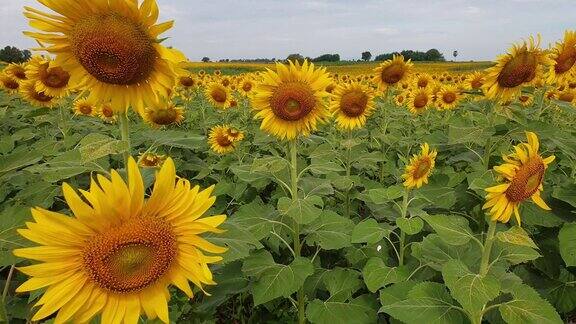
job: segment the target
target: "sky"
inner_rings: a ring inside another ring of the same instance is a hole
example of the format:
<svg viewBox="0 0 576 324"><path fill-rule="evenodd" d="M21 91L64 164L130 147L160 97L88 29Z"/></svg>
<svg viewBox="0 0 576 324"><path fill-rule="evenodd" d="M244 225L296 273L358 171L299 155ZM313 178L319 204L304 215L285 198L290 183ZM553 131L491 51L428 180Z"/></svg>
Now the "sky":
<svg viewBox="0 0 576 324"><path fill-rule="evenodd" d="M576 17L575 0L210 0L157 0L160 8L160 21L175 20L175 27L164 34L168 39L164 44L176 47L185 53L190 60L197 61L206 56L214 60L225 58L283 58L292 53L299 53L312 58L326 53L339 53L342 59L358 59L363 51L369 51L374 55L407 49L426 50L436 47L450 60L455 49L459 52L457 60L493 60L497 55L506 51L511 44L538 33L542 34L542 45L546 47L563 37L565 29L576 29ZM22 35L21 31L30 29L22 12L23 5L44 8L35 0L0 0L0 46L13 45L21 48L34 47L36 43Z"/></svg>

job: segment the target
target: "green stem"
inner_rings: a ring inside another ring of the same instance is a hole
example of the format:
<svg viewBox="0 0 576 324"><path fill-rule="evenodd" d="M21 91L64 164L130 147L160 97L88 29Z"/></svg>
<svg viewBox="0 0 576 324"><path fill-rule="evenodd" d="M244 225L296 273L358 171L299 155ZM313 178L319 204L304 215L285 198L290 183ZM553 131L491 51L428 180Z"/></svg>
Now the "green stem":
<svg viewBox="0 0 576 324"><path fill-rule="evenodd" d="M347 149L346 166L346 177L349 181L350 178L351 172L351 144L350 144L352 136L352 131L348 129L348 145ZM345 196L345 216L346 218L350 218L351 206L350 195L350 191L350 187L346 189Z"/></svg>
<svg viewBox="0 0 576 324"><path fill-rule="evenodd" d="M496 221L490 221L487 236L485 240L483 252L480 267L480 275L482 276L486 275L489 269L489 264L491 251L494 240L494 236L496 228Z"/></svg>
<svg viewBox="0 0 576 324"><path fill-rule="evenodd" d="M127 148L124 152L124 159L125 167L129 166L128 165L128 161L131 155L131 144L130 139L129 124L129 120L127 114L127 112L123 113L121 113L118 115L120 131L121 133L121 139L127 143Z"/></svg>
<svg viewBox="0 0 576 324"><path fill-rule="evenodd" d="M290 141L290 167L291 189L291 193L293 202L296 202L298 199L298 180L297 157L297 139L295 139ZM298 323L303 324L306 322L305 315L305 299L304 290L302 286L297 293L298 317ZM296 258L301 256L300 228L299 225L296 221L294 224L294 250Z"/></svg>
<svg viewBox="0 0 576 324"><path fill-rule="evenodd" d="M3 323L8 323L8 317L6 309L6 299L12 278L14 273L15 267L14 263L10 268L9 272L7 276L4 288L2 294L2 296L0 308L0 322Z"/></svg>
<svg viewBox="0 0 576 324"><path fill-rule="evenodd" d="M484 168L487 170L489 170L489 165L491 152L492 146L492 137L488 137L487 141L485 145L484 154L483 158Z"/></svg>
<svg viewBox="0 0 576 324"><path fill-rule="evenodd" d="M406 235L404 231L400 229L401 234L400 232L399 253L399 266L403 266L404 262L405 246ZM405 188L401 212L401 218L406 218L407 214L407 210L409 203L409 189Z"/></svg>

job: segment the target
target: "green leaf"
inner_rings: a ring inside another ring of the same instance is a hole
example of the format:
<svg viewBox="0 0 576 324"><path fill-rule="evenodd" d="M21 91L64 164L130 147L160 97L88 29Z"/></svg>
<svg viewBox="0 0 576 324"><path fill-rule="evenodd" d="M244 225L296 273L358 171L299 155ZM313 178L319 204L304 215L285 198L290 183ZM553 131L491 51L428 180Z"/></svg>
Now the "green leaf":
<svg viewBox="0 0 576 324"><path fill-rule="evenodd" d="M159 146L164 146L181 148L185 149L196 150L200 149L206 145L204 136L194 134L189 131L169 130L149 130L141 133L146 138L147 138L155 144Z"/></svg>
<svg viewBox="0 0 576 324"><path fill-rule="evenodd" d="M0 216L0 266L7 266L15 263L19 260L12 254L12 250L18 248L27 247L30 243L17 233L17 229L24 227L26 221L31 220L30 208L19 206L11 206L1 211Z"/></svg>
<svg viewBox="0 0 576 324"><path fill-rule="evenodd" d="M437 283L427 282L423 282L413 287L408 294L408 298L404 300L383 306L380 310L407 324L419 324L423 323L432 324L460 324L465 322L462 314L453 303L453 301L443 285Z"/></svg>
<svg viewBox="0 0 576 324"><path fill-rule="evenodd" d="M456 195L453 188L449 187L437 186L430 184L422 187L416 192L416 196L422 200L425 200L429 205L444 209L450 209L456 202Z"/></svg>
<svg viewBox="0 0 576 324"><path fill-rule="evenodd" d="M378 204L382 204L386 203L403 196L405 191L404 187L401 185L394 185L396 186L391 186L387 188L372 189L368 191L368 194L373 203Z"/></svg>
<svg viewBox="0 0 576 324"><path fill-rule="evenodd" d="M394 303L399 302L408 298L408 293L419 283L415 281L407 280L409 281L404 281L393 284L380 290L380 300L382 305L385 305Z"/></svg>
<svg viewBox="0 0 576 324"><path fill-rule="evenodd" d="M253 235L255 240L261 240L269 235L274 226L273 221L278 218L278 213L272 206L265 204L259 199L257 199L248 204L241 206L236 212L228 221L238 224L238 227L242 228L248 231Z"/></svg>
<svg viewBox="0 0 576 324"><path fill-rule="evenodd" d="M0 174L15 170L20 168L34 164L42 159L42 155L38 152L25 150L27 151L22 151L8 155L4 156L0 156Z"/></svg>
<svg viewBox="0 0 576 324"><path fill-rule="evenodd" d="M465 245L457 246L447 244L436 234L430 234L420 243L414 243L412 246L413 255L418 258L424 263L428 263L430 267L439 271L440 271L445 263L454 259L463 261L468 267L476 265L480 262L481 254L480 247L476 244L470 242Z"/></svg>
<svg viewBox="0 0 576 324"><path fill-rule="evenodd" d="M372 296L368 295L362 295L347 303L343 302L327 301L323 301L316 299L310 302L306 309L306 317L311 323L318 324L350 323L361 324L376 323L377 315L375 302Z"/></svg>
<svg viewBox="0 0 576 324"><path fill-rule="evenodd" d="M333 172L340 172L344 170L340 164L330 161L319 161L315 159L309 167L309 168L313 173L320 174L325 174Z"/></svg>
<svg viewBox="0 0 576 324"><path fill-rule="evenodd" d="M306 196L313 195L326 196L334 194L334 190L329 179L325 179L310 177L305 177L300 179L299 184L303 191Z"/></svg>
<svg viewBox="0 0 576 324"><path fill-rule="evenodd" d="M79 147L82 163L90 162L109 155L125 152L128 148L128 142L114 139L106 135L95 133L91 133L84 137L79 143Z"/></svg>
<svg viewBox="0 0 576 324"><path fill-rule="evenodd" d="M309 245L318 244L323 250L334 250L346 247L351 246L351 230L354 224L350 219L343 217L332 211L325 210L321 212L321 214L318 218L308 225L306 229L303 233L307 234L306 241Z"/></svg>
<svg viewBox="0 0 576 324"><path fill-rule="evenodd" d="M514 226L507 231L499 232L495 235L500 241L512 244L531 247L532 248L538 249L538 247L529 236L522 228L518 226Z"/></svg>
<svg viewBox="0 0 576 324"><path fill-rule="evenodd" d="M476 314L483 309L487 303L497 297L500 293L500 285L498 279L492 275L488 274L484 276L470 271L467 266L458 260L451 260L443 266L442 273L446 286L450 289L452 296L467 310L472 314Z"/></svg>
<svg viewBox="0 0 576 324"><path fill-rule="evenodd" d="M252 164L251 171L254 172L279 172L285 169L289 166L288 162L284 158L277 156L270 156L266 157L262 157L254 160Z"/></svg>
<svg viewBox="0 0 576 324"><path fill-rule="evenodd" d="M385 228L385 224L379 224L374 218L370 218L357 224L352 231L351 239L352 243L366 243L373 244L378 242L390 233L389 229Z"/></svg>
<svg viewBox="0 0 576 324"><path fill-rule="evenodd" d="M576 207L576 184L572 184L564 186L555 188L552 194L553 197L568 203L574 207Z"/></svg>
<svg viewBox="0 0 576 324"><path fill-rule="evenodd" d="M363 286L362 281L359 277L359 273L353 269L336 268L326 272L323 277L323 282L330 294L330 296L327 301L336 302L345 302L357 291Z"/></svg>
<svg viewBox="0 0 576 324"><path fill-rule="evenodd" d="M280 212L290 217L299 224L308 224L312 222L321 214L323 205L322 199L320 197L312 195L304 198L299 198L295 201L287 197L283 197L278 200L278 208Z"/></svg>
<svg viewBox="0 0 576 324"><path fill-rule="evenodd" d="M403 231L407 234L409 235L413 235L419 233L422 229L424 224L422 219L419 217L413 217L411 218L397 218L396 221L396 225Z"/></svg>
<svg viewBox="0 0 576 324"><path fill-rule="evenodd" d="M379 289L389 284L396 283L404 280L409 276L405 269L401 268L394 268L386 266L383 260L380 258L373 257L368 260L362 271L363 276L367 287L371 292L375 292Z"/></svg>
<svg viewBox="0 0 576 324"><path fill-rule="evenodd" d="M505 242L500 241L496 241L494 247L492 251L492 256L495 258L500 258L505 260L514 265L534 260L541 256L539 252L532 248L528 246L517 245Z"/></svg>
<svg viewBox="0 0 576 324"><path fill-rule="evenodd" d="M252 292L255 306L265 303L279 297L288 297L299 289L304 283L305 279L315 271L312 263L308 258L297 257L290 265L286 265L274 263L272 257L268 252L258 253L257 258L249 262L248 270L242 269L248 273L256 274L258 279L255 282L252 288ZM267 253L269 256L263 256Z"/></svg>
<svg viewBox="0 0 576 324"><path fill-rule="evenodd" d="M259 241L255 239L254 235L247 230L232 222L226 222L220 227L227 232L216 234L207 234L206 237L210 242L223 246L227 246L228 250L222 255L224 264L230 262L247 257L250 253L251 250L261 248L263 247Z"/></svg>
<svg viewBox="0 0 576 324"><path fill-rule="evenodd" d="M423 217L438 234L441 239L445 242L452 245L462 245L468 243L474 235L470 227L467 219L459 216L451 215L425 215Z"/></svg>
<svg viewBox="0 0 576 324"><path fill-rule="evenodd" d="M565 223L561 229L558 236L560 253L567 266L576 266L576 223Z"/></svg>
<svg viewBox="0 0 576 324"><path fill-rule="evenodd" d="M507 291L513 295L513 299L510 301L502 304L499 308L502 317L506 323L513 324L549 324L564 323L554 308L546 300L542 299L536 291L532 288L523 284L516 284Z"/></svg>
<svg viewBox="0 0 576 324"><path fill-rule="evenodd" d="M564 220L552 212L542 209L535 204L523 204L520 212L522 220L522 224L531 225L541 226L546 227L556 227L564 223Z"/></svg>

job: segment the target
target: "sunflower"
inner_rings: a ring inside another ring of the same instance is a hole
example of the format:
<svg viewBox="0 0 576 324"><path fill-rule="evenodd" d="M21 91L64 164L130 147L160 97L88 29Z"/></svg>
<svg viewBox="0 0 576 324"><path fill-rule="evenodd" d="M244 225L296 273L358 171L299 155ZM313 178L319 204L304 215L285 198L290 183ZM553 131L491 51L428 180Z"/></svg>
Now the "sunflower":
<svg viewBox="0 0 576 324"><path fill-rule="evenodd" d="M233 142L238 142L243 140L245 136L244 132L241 131L233 127L229 126L227 126L226 135L227 135L229 140Z"/></svg>
<svg viewBox="0 0 576 324"><path fill-rule="evenodd" d="M0 72L0 89L4 89L9 93L14 94L12 93L17 93L20 87L20 82L19 84L18 80L13 77L2 72Z"/></svg>
<svg viewBox="0 0 576 324"><path fill-rule="evenodd" d="M255 93L251 99L253 107L257 112L255 118L262 119L261 128L279 138L291 140L301 135L306 136L316 129L318 122L322 122L330 115L324 99L329 95L325 90L331 81L325 68L315 68L313 63L305 61L302 65L290 62L288 66L276 62L276 71L269 70L263 74L263 80L256 86Z"/></svg>
<svg viewBox="0 0 576 324"><path fill-rule="evenodd" d="M213 151L219 154L226 154L234 151L235 147L235 141L230 137L228 132L229 130L227 126L221 125L223 126L216 126L212 128L209 133L208 143L209 143Z"/></svg>
<svg viewBox="0 0 576 324"><path fill-rule="evenodd" d="M216 82L213 82L207 86L205 90L205 95L209 102L214 106L221 109L226 109L230 107L229 102L231 95L229 89L221 84Z"/></svg>
<svg viewBox="0 0 576 324"><path fill-rule="evenodd" d="M576 90L568 89L564 89L564 90L556 92L556 98L557 100L569 103L576 103Z"/></svg>
<svg viewBox="0 0 576 324"><path fill-rule="evenodd" d="M141 154L138 159L138 165L142 167L149 168L154 168L159 167L164 163L166 159L166 155L159 155L154 153L148 152L144 152L146 153Z"/></svg>
<svg viewBox="0 0 576 324"><path fill-rule="evenodd" d="M402 91L394 96L394 101L397 106L404 106L406 102L409 95L409 92L405 91Z"/></svg>
<svg viewBox="0 0 576 324"><path fill-rule="evenodd" d="M414 89L415 88L426 88L431 86L434 82L433 78L428 74L425 73L421 74L415 75L412 81Z"/></svg>
<svg viewBox="0 0 576 324"><path fill-rule="evenodd" d="M413 66L410 59L407 62L402 55L393 55L393 57L391 60L387 60L380 64L374 71L376 75L372 81L377 84L381 90L384 90L391 86L393 86L408 79Z"/></svg>
<svg viewBox="0 0 576 324"><path fill-rule="evenodd" d="M435 103L439 109L444 110L448 110L456 108L461 98L461 94L459 90L456 86L452 85L443 85L440 89L435 95L436 99Z"/></svg>
<svg viewBox="0 0 576 324"><path fill-rule="evenodd" d="M96 116L97 112L97 107L96 103L87 98L81 98L83 99L78 99L74 101L73 106L73 110L75 115L92 116Z"/></svg>
<svg viewBox="0 0 576 324"><path fill-rule="evenodd" d="M68 86L70 78L70 74L61 67L56 65L54 61L39 56L35 56L30 60L26 66L26 75L29 80L35 80L35 87L36 91L41 92L53 97L61 98L66 96L69 90Z"/></svg>
<svg viewBox="0 0 576 324"><path fill-rule="evenodd" d="M25 34L48 46L39 49L56 55L56 65L71 73L70 85L90 92L90 98L106 102L111 101L113 107L124 112L130 105L142 114L144 107L154 102L158 96L168 97L170 91L176 83L177 64L186 58L178 51L162 46L159 35L172 27L173 21L157 24L158 8L156 0L145 0L138 8L138 0L39 0L46 6L60 15L51 14L25 6L25 16L30 20L30 24L41 32L25 32Z"/></svg>
<svg viewBox="0 0 576 324"><path fill-rule="evenodd" d="M534 97L532 95L524 94L523 94L518 97L518 100L522 106L527 107L532 105L534 101Z"/></svg>
<svg viewBox="0 0 576 324"><path fill-rule="evenodd" d="M485 81L484 73L479 71L476 71L468 75L464 81L464 88L467 90L481 90L482 87Z"/></svg>
<svg viewBox="0 0 576 324"><path fill-rule="evenodd" d="M153 106L146 108L143 115L143 120L153 127L167 126L173 124L179 125L184 119L184 109L181 107L177 107L172 103L161 101Z"/></svg>
<svg viewBox="0 0 576 324"><path fill-rule="evenodd" d="M373 102L374 98L374 94L368 87L357 82L352 82L354 83L340 85L334 92L332 101L330 105L330 109L333 115L335 116L338 127L343 130L351 130L356 128L360 128L364 126L368 117L372 114L375 108Z"/></svg>
<svg viewBox="0 0 576 324"><path fill-rule="evenodd" d="M408 107L411 113L416 114L420 114L424 112L432 102L432 95L430 89L424 88L419 88L421 89L416 89L411 92L407 102L408 102Z"/></svg>
<svg viewBox="0 0 576 324"><path fill-rule="evenodd" d="M179 86L180 86L185 89L189 89L193 88L196 84L196 82L194 78L190 75L188 74L179 77L179 83L178 81Z"/></svg>
<svg viewBox="0 0 576 324"><path fill-rule="evenodd" d="M247 96L248 95L250 94L253 89L254 85L254 84L251 80L247 79L245 79L242 83L240 88L242 93Z"/></svg>
<svg viewBox="0 0 576 324"><path fill-rule="evenodd" d="M104 103L100 105L99 106L97 112L98 116L105 122L109 123L113 123L116 122L117 118L115 112L115 111L110 103Z"/></svg>
<svg viewBox="0 0 576 324"><path fill-rule="evenodd" d="M415 188L420 188L424 184L428 184L428 178L435 165L435 159L437 155L437 151L435 150L430 151L429 145L425 143L421 145L421 150L420 154L416 154L410 159L410 163L405 167L405 172L402 176L403 179L405 179L404 186L410 189Z"/></svg>
<svg viewBox="0 0 576 324"><path fill-rule="evenodd" d="M23 81L27 80L25 65L25 64L10 63L3 71L4 73L20 82Z"/></svg>
<svg viewBox="0 0 576 324"><path fill-rule="evenodd" d="M22 236L40 245L13 250L16 256L41 262L19 269L24 273L32 277L18 288L16 292L26 292L42 288L46 289L37 304L40 308L33 317L32 321L39 321L57 312L55 322L87 322L98 313L102 313L101 322L106 323L137 323L142 311L150 320L157 317L165 323L169 322L168 309L169 287L172 283L189 297L193 296L189 281L201 289L203 285L215 285L208 264L220 261L222 257L205 255L203 251L211 253L223 253L227 249L215 245L201 238L200 234L207 232L220 233L219 225L226 219L225 215L202 217L215 201L211 194L214 187L202 190L197 186L192 188L188 181L177 177L173 161L169 157L158 172L150 199L144 200L145 189L142 176L134 159L130 157L127 168L128 182L124 181L116 170L111 170L111 180L101 175L91 181L90 190L76 192L68 183L63 185L64 196L74 217L38 208L31 209L34 221L27 223L27 228L18 230Z"/></svg>
<svg viewBox="0 0 576 324"><path fill-rule="evenodd" d="M497 173L503 177L505 183L501 184L485 189L488 194L486 196L486 202L483 206L483 210L490 208L489 213L491 216L492 221L500 221L504 223L508 222L513 212L519 226L521 223L519 210L520 203L529 198L540 207L546 210L551 210L540 196L540 192L544 189L542 184L545 171L550 163L554 161L555 156L550 156L546 158L542 158L539 153L539 140L536 134L532 132L525 132L529 143L522 143L514 147L514 152L506 156L502 156L506 163L493 168Z"/></svg>
<svg viewBox="0 0 576 324"><path fill-rule="evenodd" d="M532 85L543 75L543 65L549 65L551 62L546 53L539 48L540 37L536 44L534 38L530 36L529 43L525 42L521 45L516 44L510 49L508 54L499 56L497 60L496 65L486 70L486 80L483 86L484 92L488 98L493 98L500 97L505 100L519 94L523 86Z"/></svg>
<svg viewBox="0 0 576 324"><path fill-rule="evenodd" d="M38 107L42 107L51 108L58 104L58 99L52 96L50 96L45 93L41 91L36 91L36 82L33 80L28 80L22 82L19 90L22 97L33 105Z"/></svg>
<svg viewBox="0 0 576 324"><path fill-rule="evenodd" d="M550 58L553 63L549 66L548 77L547 81L550 83L561 83L575 76L576 76L576 31L572 31L566 30L564 36L563 42L557 42L556 46L550 51Z"/></svg>

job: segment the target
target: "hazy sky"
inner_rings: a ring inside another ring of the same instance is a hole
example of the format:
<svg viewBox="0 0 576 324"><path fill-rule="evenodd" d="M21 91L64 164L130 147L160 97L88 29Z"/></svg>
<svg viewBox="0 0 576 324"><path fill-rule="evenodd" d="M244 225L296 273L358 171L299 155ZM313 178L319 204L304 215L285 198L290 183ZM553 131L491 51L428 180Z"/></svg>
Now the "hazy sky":
<svg viewBox="0 0 576 324"><path fill-rule="evenodd" d="M171 37L165 43L179 48L192 60L200 60L204 55L213 59L266 57L284 58L291 53L300 53L304 55L314 57L324 53L339 53L342 58L359 58L362 51L369 50L373 55L405 49L424 50L437 47L449 59L453 50L459 50L458 60L492 60L496 55L505 51L510 44L537 33L541 33L544 47L560 38L566 28L576 28L576 0L347 0L214 0L210 1L180 0L158 0L162 21L172 19L176 21L175 27L164 35ZM30 30L22 13L22 6L27 5L42 8L35 0L0 0L0 46L11 44L21 47L33 47L35 43L21 34L21 30Z"/></svg>

